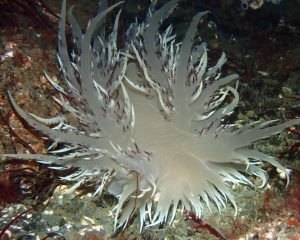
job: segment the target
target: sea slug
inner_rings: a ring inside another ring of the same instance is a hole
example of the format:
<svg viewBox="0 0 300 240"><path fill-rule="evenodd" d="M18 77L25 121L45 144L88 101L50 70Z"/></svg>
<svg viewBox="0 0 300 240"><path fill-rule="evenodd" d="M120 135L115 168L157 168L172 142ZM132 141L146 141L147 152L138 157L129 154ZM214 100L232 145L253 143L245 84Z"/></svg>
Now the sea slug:
<svg viewBox="0 0 300 240"><path fill-rule="evenodd" d="M166 221L173 222L177 207L193 212L200 218L204 207L211 209L213 204L220 211L228 201L237 209L230 187L232 183L252 185L245 175L254 175L262 179L262 187L267 181L266 173L261 167L263 162L268 162L286 174L288 180L288 171L273 158L249 146L256 141L278 133L289 126L300 123L300 119L295 119L277 125L275 121L255 122L239 127L234 124L224 124L224 118L232 113L239 103L237 84L238 75L234 74L222 76L221 68L226 60L224 52L216 64L209 67L206 44L193 44L199 20L206 12L198 13L191 22L182 41L177 41L171 25L160 32L160 26L176 7L178 0L171 0L158 9L152 3L145 21L141 23L135 22L128 27L122 49L118 48L117 40L120 11L116 14L114 26L109 36L105 35L105 17L122 6L122 2L103 9L89 22L86 32L82 33L71 9L66 13L66 1L64 0L59 24L58 57L63 77L64 87L58 85L46 74L47 78L60 94L60 98L55 100L65 112L53 118L45 119L23 111L9 94L12 104L21 117L32 127L53 141L47 155L35 154L1 154L2 157L32 158L46 164L54 163L59 164L61 168L78 167L78 172L65 178L75 182L70 192L91 179L99 183L95 194L102 192L103 188L118 198L118 203L115 209L115 228L125 226L134 212L138 213L141 227L157 225ZM71 56L68 50L65 32L67 15L70 24L74 44ZM74 120L69 121L70 114Z"/></svg>

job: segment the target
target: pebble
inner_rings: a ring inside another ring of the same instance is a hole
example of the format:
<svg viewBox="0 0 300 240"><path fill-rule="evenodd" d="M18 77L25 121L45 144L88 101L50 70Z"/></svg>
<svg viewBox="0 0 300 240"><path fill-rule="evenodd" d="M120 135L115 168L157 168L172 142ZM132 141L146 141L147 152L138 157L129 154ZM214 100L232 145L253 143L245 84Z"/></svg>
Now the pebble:
<svg viewBox="0 0 300 240"><path fill-rule="evenodd" d="M59 231L60 227L59 226L55 226L50 229L55 232Z"/></svg>

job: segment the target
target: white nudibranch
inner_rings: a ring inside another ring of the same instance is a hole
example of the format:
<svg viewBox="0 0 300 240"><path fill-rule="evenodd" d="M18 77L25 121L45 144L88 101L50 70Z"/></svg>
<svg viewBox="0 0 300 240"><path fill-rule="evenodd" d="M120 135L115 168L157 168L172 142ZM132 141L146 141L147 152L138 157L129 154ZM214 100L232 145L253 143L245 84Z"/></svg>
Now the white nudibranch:
<svg viewBox="0 0 300 240"><path fill-rule="evenodd" d="M206 43L194 44L194 39L199 20L206 12L198 13L192 20L181 43L177 41L171 25L161 32L161 25L176 7L178 0L171 0L158 9L152 4L145 21L141 23L135 22L129 26L125 37L126 41L119 50L117 42L120 11L116 14L114 25L110 34L105 36L105 17L121 7L122 2L103 9L90 21L86 30L82 32L72 12L72 7L66 12L66 1L64 0L59 24L58 57L65 87L60 86L47 75L47 79L60 94L60 98L55 100L68 115L72 115L77 121L76 125L69 122L67 117L62 114L50 119L46 119L24 112L9 94L13 106L20 116L33 128L55 143L48 150L48 154L1 154L2 158L13 157L24 159L32 158L46 164L57 163L64 169L68 167L78 167L78 172L64 178L75 183L70 192L91 179L98 184L96 193L101 193L104 188L119 199L115 209L115 229L126 225L130 217L135 213L139 216L141 229L145 226L153 226L167 221L171 224L176 214L177 207L193 212L200 218L204 207L211 209L213 204L220 212L228 200L237 209L230 185L235 184L253 185L245 175L253 175L262 179L262 186L267 182L266 172L261 168L263 161L273 165L288 177L288 171L273 158L249 146L256 141L278 133L289 126L300 123L300 118L276 125L275 121L259 122L250 123L239 128L233 124L224 125L223 119L234 111L239 101L239 95L235 86L238 78L236 74L222 76L221 69L226 59L224 52L215 66L208 67L208 61ZM66 16L70 24L74 46L70 57L65 34ZM60 142L61 148L54 147Z"/></svg>

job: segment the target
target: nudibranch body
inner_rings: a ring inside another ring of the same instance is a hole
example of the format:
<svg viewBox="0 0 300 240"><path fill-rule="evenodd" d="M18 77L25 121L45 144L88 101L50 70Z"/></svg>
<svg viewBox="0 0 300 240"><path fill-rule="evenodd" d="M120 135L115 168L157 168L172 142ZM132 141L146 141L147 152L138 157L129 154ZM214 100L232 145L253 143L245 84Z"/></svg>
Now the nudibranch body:
<svg viewBox="0 0 300 240"><path fill-rule="evenodd" d="M116 207L115 228L125 226L135 211L139 214L141 227L156 225L166 221L172 222L176 214L177 207L194 212L199 218L204 207L211 209L214 204L220 211L228 200L237 208L229 187L231 183L253 185L244 174L254 175L262 179L262 186L267 182L266 172L261 168L262 162L268 162L289 176L287 170L271 157L257 150L247 147L256 141L278 133L289 126L300 123L300 119L291 120L278 125L273 121L251 123L241 127L222 123L224 118L233 112L239 101L239 95L236 89L238 76L234 74L222 77L221 68L226 60L224 52L215 66L208 67L206 43L193 44L199 20L206 12L201 12L193 18L182 42L177 42L171 26L160 32L161 23L168 17L178 4L178 0L171 0L155 11L152 3L147 18L143 23L135 22L129 26L126 36L127 41L122 50L117 47L118 22L121 11L118 12L112 31L109 36L105 36L105 16L122 4L120 3L103 9L90 21L85 33L82 33L71 9L66 13L66 4L64 0L59 28L58 57L63 76L65 87L58 86L47 74L48 79L61 95L60 99L53 98L61 106L65 113L50 119L46 119L24 112L10 96L12 104L21 117L31 126L53 141L47 155L13 154L1 155L28 159L33 158L46 164L57 163L63 168L78 167L78 173L70 175L65 179L76 182L70 192L91 179L99 184L95 194L102 192L104 187L119 200ZM65 32L65 20L67 14L73 37L74 49L69 56ZM63 147L57 148L58 142L63 143ZM73 121L68 121L68 115L72 115Z"/></svg>

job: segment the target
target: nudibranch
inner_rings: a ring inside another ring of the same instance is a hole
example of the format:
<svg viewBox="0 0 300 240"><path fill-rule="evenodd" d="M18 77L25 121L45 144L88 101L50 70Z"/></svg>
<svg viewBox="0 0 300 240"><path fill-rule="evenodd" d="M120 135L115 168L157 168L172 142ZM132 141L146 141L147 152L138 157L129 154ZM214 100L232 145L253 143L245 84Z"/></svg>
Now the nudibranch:
<svg viewBox="0 0 300 240"><path fill-rule="evenodd" d="M135 22L130 25L125 35L126 42L120 50L117 42L120 11L115 15L115 21L110 34L106 36L105 17L113 11L120 8L121 2L109 7L104 7L89 23L83 34L72 12L72 7L66 12L66 1L64 0L59 25L58 58L63 77L64 87L60 86L46 74L47 79L60 94L60 98L54 98L64 111L55 117L46 119L23 111L9 94L13 107L28 124L54 142L48 149L48 154L6 154L1 157L33 158L45 164L57 163L60 169L76 167L79 171L64 178L75 182L70 192L91 179L98 184L95 194L100 193L104 189L118 198L118 203L115 208L115 228L126 225L131 216L135 213L140 217L140 227L156 225L167 221L172 223L178 207L184 210L193 211L200 218L204 207L211 209L213 205L220 211L228 201L236 208L236 204L230 188L231 184L253 185L246 175L253 175L262 179L262 186L267 182L266 172L261 168L263 162L268 162L286 174L288 180L288 171L273 158L251 147L254 142L278 133L289 126L300 123L300 119L295 119L277 125L276 121L254 122L241 127L234 124L224 124L224 118L231 114L239 103L237 84L238 75L232 74L223 77L221 69L226 59L224 52L214 66L209 66L206 43L195 44L194 40L199 21L206 12L200 12L194 16L181 42L177 41L171 25L161 30L161 25L177 6L179 0L171 0L158 9L152 3L144 23ZM67 17L70 24L74 48L69 55L65 32Z"/></svg>

